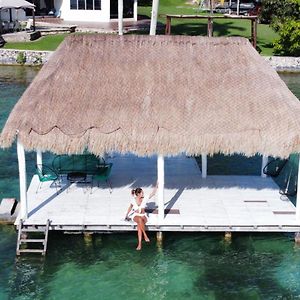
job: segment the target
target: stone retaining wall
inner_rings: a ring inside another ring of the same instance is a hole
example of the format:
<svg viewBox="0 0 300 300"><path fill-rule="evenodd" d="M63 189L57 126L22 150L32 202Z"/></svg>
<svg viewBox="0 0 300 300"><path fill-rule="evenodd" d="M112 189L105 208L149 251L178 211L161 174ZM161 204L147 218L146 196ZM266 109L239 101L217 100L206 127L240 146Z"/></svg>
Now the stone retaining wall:
<svg viewBox="0 0 300 300"><path fill-rule="evenodd" d="M275 56L272 56L268 57L264 57L270 64L270 65L278 71L295 71L300 72L300 57L285 57Z"/></svg>
<svg viewBox="0 0 300 300"><path fill-rule="evenodd" d="M40 65L45 63L53 52L51 51L38 51L24 50L20 50L0 49L0 64L11 65L18 65L22 64L29 65ZM300 72L300 57L289 57L271 56L269 57L264 57L270 64L274 68L278 71L295 71Z"/></svg>
<svg viewBox="0 0 300 300"><path fill-rule="evenodd" d="M0 65L41 65L45 63L53 52L51 51L43 51L23 50L1 49L0 50Z"/></svg>

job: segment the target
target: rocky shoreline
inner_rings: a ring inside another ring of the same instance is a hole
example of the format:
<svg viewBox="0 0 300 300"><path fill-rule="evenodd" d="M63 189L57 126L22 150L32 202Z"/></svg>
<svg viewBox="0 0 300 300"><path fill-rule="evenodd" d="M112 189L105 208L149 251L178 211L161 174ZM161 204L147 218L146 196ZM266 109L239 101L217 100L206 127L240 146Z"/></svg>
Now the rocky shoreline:
<svg viewBox="0 0 300 300"><path fill-rule="evenodd" d="M42 65L47 61L53 52L51 51L44 51L24 50L4 49L0 49L0 65L27 65L31 66ZM296 72L300 72L300 57L292 57L270 56L263 56L265 60L269 62L272 67L278 71Z"/></svg>

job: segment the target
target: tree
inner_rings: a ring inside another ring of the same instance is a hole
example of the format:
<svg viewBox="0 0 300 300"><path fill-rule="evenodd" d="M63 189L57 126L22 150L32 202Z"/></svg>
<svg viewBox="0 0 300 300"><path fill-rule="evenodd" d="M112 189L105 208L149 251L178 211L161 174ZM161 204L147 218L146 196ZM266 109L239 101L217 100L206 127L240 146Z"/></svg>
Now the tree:
<svg viewBox="0 0 300 300"><path fill-rule="evenodd" d="M275 22L281 22L285 19L287 18L300 19L300 0L262 0L262 3L260 15L260 21L263 23L271 24Z"/></svg>
<svg viewBox="0 0 300 300"><path fill-rule="evenodd" d="M300 56L300 0L262 0L262 7L260 15L260 21L266 23L270 24L274 30L278 32L280 38L274 42L274 48L275 54L296 56Z"/></svg>
<svg viewBox="0 0 300 300"><path fill-rule="evenodd" d="M295 20L289 19L277 26L279 26L278 32L280 37L279 39L275 41L274 46L275 53L280 55L299 56L300 56L300 22L299 20Z"/></svg>

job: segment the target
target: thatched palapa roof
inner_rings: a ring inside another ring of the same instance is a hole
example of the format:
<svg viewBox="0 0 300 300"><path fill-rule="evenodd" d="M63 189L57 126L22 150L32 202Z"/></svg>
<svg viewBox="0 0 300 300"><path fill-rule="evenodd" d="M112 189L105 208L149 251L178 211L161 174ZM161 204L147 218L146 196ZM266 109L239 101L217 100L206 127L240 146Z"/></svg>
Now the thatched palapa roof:
<svg viewBox="0 0 300 300"><path fill-rule="evenodd" d="M278 75L244 38L218 38L175 36L128 36L78 35L67 38L45 65L25 92L11 113L2 133L2 146L10 146L17 134L27 150L48 150L58 153L79 153L87 149L96 155L111 151L132 152L142 156L157 153L168 155L174 155L183 152L193 154L222 152L226 154L239 153L250 155L258 153L283 157L300 150L300 104L297 98L292 94Z"/></svg>

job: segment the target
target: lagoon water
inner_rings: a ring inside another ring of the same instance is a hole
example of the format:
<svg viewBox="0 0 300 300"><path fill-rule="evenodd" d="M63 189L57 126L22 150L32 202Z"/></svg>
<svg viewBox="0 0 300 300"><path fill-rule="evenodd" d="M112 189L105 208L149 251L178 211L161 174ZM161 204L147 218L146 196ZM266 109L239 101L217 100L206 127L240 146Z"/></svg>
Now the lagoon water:
<svg viewBox="0 0 300 300"><path fill-rule="evenodd" d="M149 245L145 245L141 252L135 252L136 237L134 233L103 235L96 235L86 241L82 235L63 235L59 233L50 233L48 253L45 259L35 256L24 256L18 259L15 258L16 232L12 226L0 226L0 300L11 299L121 299L238 299L300 299L300 246L294 245L293 235L271 234L234 234L231 244L225 241L222 234L186 234L166 233L162 248L157 246L154 234L150 234L152 241ZM3 126L11 109L37 73L37 69L21 67L0 67L0 130ZM0 151L0 200L4 197L18 197L18 176L16 148ZM248 159L237 157L232 158L217 156L209 160L209 173L218 174L258 174L260 161L259 157ZM294 154L277 180L282 187L291 173L293 183L297 172L297 158ZM294 93L300 98L300 74L281 74L283 79ZM26 155L29 180L33 173L35 156L32 152Z"/></svg>

